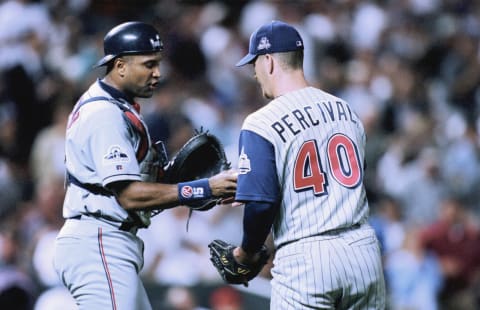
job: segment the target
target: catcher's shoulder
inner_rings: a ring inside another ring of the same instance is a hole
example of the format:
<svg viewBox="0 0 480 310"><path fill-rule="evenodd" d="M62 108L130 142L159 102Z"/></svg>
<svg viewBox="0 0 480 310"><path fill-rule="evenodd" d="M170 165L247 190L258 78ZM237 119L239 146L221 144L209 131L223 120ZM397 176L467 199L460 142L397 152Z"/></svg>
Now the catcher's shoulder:
<svg viewBox="0 0 480 310"><path fill-rule="evenodd" d="M106 100L99 100L97 101L90 102L80 108L80 117L84 119L88 119L91 125L94 126L112 122L122 122L123 116L123 112L115 105L110 103Z"/></svg>
<svg viewBox="0 0 480 310"><path fill-rule="evenodd" d="M111 98L104 96L97 96L89 94L85 94L77 101L83 105L79 108L85 111L93 112L97 111L101 111L118 110L118 107L111 103Z"/></svg>

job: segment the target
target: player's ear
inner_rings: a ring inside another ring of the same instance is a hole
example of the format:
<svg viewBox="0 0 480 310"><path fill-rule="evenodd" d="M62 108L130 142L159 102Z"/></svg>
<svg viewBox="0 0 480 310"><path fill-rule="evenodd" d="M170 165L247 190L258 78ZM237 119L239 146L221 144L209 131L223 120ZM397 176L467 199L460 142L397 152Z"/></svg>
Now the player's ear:
<svg viewBox="0 0 480 310"><path fill-rule="evenodd" d="M275 64L273 55L269 54L266 54L265 56L266 64L265 64L267 67L266 73L267 71L270 75L271 74L273 73Z"/></svg>
<svg viewBox="0 0 480 310"><path fill-rule="evenodd" d="M119 57L114 60L114 67L117 71L118 73L121 77L125 76L126 68L126 61L123 57Z"/></svg>

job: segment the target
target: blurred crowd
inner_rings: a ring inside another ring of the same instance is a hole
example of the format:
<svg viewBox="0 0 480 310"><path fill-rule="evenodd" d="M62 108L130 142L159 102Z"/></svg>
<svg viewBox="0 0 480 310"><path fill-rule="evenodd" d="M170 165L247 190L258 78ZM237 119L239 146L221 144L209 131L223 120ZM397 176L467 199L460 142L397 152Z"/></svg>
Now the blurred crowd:
<svg viewBox="0 0 480 310"><path fill-rule="evenodd" d="M171 155L200 127L220 136L234 167L237 159L237 138L244 116L265 104L250 68L237 69L234 65L245 54L250 34L261 24L276 18L296 26L305 40L305 72L310 83L348 101L365 124L367 135L365 180L371 207L371 221L381 241L390 309L480 309L480 136L480 2L472 0L323 0L272 1L225 0L221 1L187 0L2 0L0 4L0 307L14 303L16 309L66 309L70 301L51 266L53 239L63 223L62 206L64 191L64 136L66 119L78 96L105 72L91 67L103 54L103 36L114 25L131 19L153 23L160 30L165 47L161 85L153 97L141 101L142 113L150 129L153 140L164 140ZM181 207L163 212L154 218L151 228L138 232L145 241L144 281L171 287L165 296L164 309L201 309L187 290L200 284L221 284L220 279L210 263L206 246L214 237L237 243L241 242L242 208L218 207L206 212L194 212L190 217L187 209ZM242 309L241 298L228 288L214 293L205 307L213 310ZM188 299L187 306L180 305L182 295ZM262 276L268 281L268 269Z"/></svg>

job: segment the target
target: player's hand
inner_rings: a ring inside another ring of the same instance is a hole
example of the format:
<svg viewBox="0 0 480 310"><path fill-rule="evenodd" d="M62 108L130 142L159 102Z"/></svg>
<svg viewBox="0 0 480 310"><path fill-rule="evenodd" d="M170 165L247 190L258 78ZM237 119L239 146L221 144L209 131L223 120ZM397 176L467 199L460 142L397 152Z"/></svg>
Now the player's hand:
<svg viewBox="0 0 480 310"><path fill-rule="evenodd" d="M257 276L267 262L270 255L266 246L263 246L259 252L252 255L247 255L242 258L240 256L247 253L238 253L239 250L242 251L240 248L221 240L217 239L209 243L210 253L210 260L225 282L232 284L243 284L244 286L248 286L248 282ZM244 261L243 264L236 259L240 259Z"/></svg>
<svg viewBox="0 0 480 310"><path fill-rule="evenodd" d="M245 264L257 264L258 262L261 258L260 252L250 254L244 251L241 247L238 246L233 249L232 253L234 258L238 263Z"/></svg>
<svg viewBox="0 0 480 310"><path fill-rule="evenodd" d="M209 185L211 189L213 196L220 197L231 197L235 195L237 185L238 173L234 169L230 169L221 172L209 178Z"/></svg>

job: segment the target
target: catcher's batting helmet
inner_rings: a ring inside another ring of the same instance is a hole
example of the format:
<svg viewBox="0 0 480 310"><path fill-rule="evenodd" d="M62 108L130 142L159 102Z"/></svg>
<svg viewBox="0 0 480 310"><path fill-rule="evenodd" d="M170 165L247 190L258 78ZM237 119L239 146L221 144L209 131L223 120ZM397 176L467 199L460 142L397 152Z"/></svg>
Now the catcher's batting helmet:
<svg viewBox="0 0 480 310"><path fill-rule="evenodd" d="M97 67L105 65L112 60L120 55L133 54L139 54L159 52L163 50L163 43L157 30L152 25L137 21L130 22L126 22L116 26L108 32L104 38L104 57L97 62L94 67Z"/></svg>

